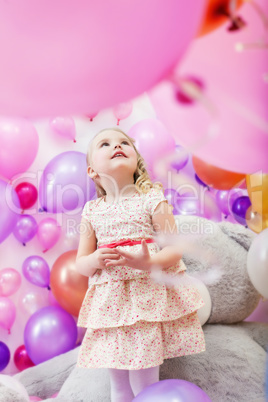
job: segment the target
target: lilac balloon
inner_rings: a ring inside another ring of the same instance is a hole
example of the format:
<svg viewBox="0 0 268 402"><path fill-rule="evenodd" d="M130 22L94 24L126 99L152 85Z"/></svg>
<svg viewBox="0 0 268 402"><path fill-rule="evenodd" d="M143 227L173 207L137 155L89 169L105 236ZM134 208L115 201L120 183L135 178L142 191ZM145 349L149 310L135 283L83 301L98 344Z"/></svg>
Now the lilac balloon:
<svg viewBox="0 0 268 402"><path fill-rule="evenodd" d="M148 167L149 172L153 175L153 168L155 163L162 157L166 155L171 154L174 152L176 146L175 141L162 122L156 119L144 119L135 124L129 131L128 134L131 137L135 139L135 144L145 161Z"/></svg>
<svg viewBox="0 0 268 402"><path fill-rule="evenodd" d="M86 156L84 153L73 151L69 151L60 154L55 157L49 162L44 170L40 183L39 194L40 204L45 211L54 213L71 211L77 208L81 208L87 200L91 199L95 194L95 186L93 181L87 176L87 169Z"/></svg>
<svg viewBox="0 0 268 402"><path fill-rule="evenodd" d="M200 388L196 385L190 382L183 380L170 379L157 382L147 387L136 396L133 400L133 402L153 402L192 402L196 401L201 402L212 402L208 395Z"/></svg>
<svg viewBox="0 0 268 402"><path fill-rule="evenodd" d="M0 341L0 371L4 370L8 364L10 360L10 351L7 345L4 343Z"/></svg>
<svg viewBox="0 0 268 402"><path fill-rule="evenodd" d="M31 360L36 364L43 362L68 351L75 347L77 336L77 328L76 323L73 317L63 309L61 307L49 306L39 310L31 316L26 325L24 333L24 342L26 350Z"/></svg>
<svg viewBox="0 0 268 402"><path fill-rule="evenodd" d="M232 206L235 200L244 194L242 190L238 189L233 189L235 190L218 190L216 193L216 200L217 204L220 209L226 216L227 217L231 212Z"/></svg>
<svg viewBox="0 0 268 402"><path fill-rule="evenodd" d="M28 242L36 235L38 227L37 223L33 216L29 215L21 215L18 219L14 229L13 233L17 240L23 244L24 245Z"/></svg>
<svg viewBox="0 0 268 402"><path fill-rule="evenodd" d="M178 198L180 197L177 191L171 188L170 189L166 189L164 192L164 194L166 198L167 199L169 204L173 206L173 214L176 215L180 214L179 210L178 209Z"/></svg>
<svg viewBox="0 0 268 402"><path fill-rule="evenodd" d="M174 160L171 162L170 166L178 171L183 169L187 164L189 159L189 155L187 151L181 146L176 144Z"/></svg>
<svg viewBox="0 0 268 402"><path fill-rule="evenodd" d="M22 269L23 274L28 281L35 285L42 287L48 287L49 289L50 274L50 270L48 264L42 257L35 255L29 257L23 262Z"/></svg>
<svg viewBox="0 0 268 402"><path fill-rule="evenodd" d="M18 217L18 208L20 208L19 198L15 190L8 184L2 180L0 180L0 243L2 243L9 235L13 230L16 224Z"/></svg>
<svg viewBox="0 0 268 402"><path fill-rule="evenodd" d="M235 216L236 221L243 225L246 225L246 213L251 204L250 198L247 196L240 196L242 197L238 197L234 202L232 206L232 211L234 218Z"/></svg>
<svg viewBox="0 0 268 402"><path fill-rule="evenodd" d="M187 192L179 196L177 204L177 209L179 214L184 215L199 215L200 210L200 206L199 197L194 195L195 194L191 193Z"/></svg>

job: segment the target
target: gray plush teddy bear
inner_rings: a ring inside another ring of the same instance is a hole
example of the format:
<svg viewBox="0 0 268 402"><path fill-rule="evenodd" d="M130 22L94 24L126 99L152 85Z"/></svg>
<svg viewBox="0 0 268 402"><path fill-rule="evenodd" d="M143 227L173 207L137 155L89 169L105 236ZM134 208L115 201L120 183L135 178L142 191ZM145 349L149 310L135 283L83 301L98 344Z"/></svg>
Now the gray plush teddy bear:
<svg viewBox="0 0 268 402"><path fill-rule="evenodd" d="M249 230L240 225L227 222L215 223L202 218L178 216L177 220L178 228L182 225L194 225L199 227L199 235L191 239L194 252L187 252L183 257L189 275L198 276L204 281L209 292L211 300L211 310L209 318L203 327L206 341L206 351L196 355L186 356L165 360L160 370L160 379L183 379L196 384L206 392L213 402L265 402L265 380L266 350L268 342L268 324L242 321L254 311L261 297L251 283L247 273L246 262L248 249L255 235ZM79 347L67 353L56 357L35 367L28 369L14 376L26 387L29 395L37 395L47 401L70 402L110 402L109 380L107 370L103 369L80 369L75 367ZM61 391L56 399L46 399L57 391ZM218 274L212 279L214 270L218 270ZM0 402L8 401L0 396ZM212 256L213 265L207 255Z"/></svg>

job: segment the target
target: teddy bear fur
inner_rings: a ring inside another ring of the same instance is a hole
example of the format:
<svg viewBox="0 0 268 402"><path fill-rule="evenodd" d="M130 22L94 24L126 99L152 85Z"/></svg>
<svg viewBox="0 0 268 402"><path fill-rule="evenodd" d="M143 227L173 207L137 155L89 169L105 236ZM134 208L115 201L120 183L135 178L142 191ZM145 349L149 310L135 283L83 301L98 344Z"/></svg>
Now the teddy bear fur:
<svg viewBox="0 0 268 402"><path fill-rule="evenodd" d="M160 380L178 378L194 383L203 389L214 402L265 402L265 371L267 354L268 332L268 323L242 322L257 306L260 296L251 283L248 276L246 265L247 253L255 234L240 225L227 222L216 223L195 217L176 217L178 228L185 223L190 227L197 224L210 225L211 230L201 230L196 238L191 236L192 245L195 252L188 251L183 257L188 270L188 274L202 278L210 293L212 305L211 312L207 323L203 326L206 342L206 351L197 355L187 356L165 360L160 369ZM15 376L26 388L30 395L37 395L46 401L67 402L110 402L110 389L108 373L106 369L83 369L75 367L79 346L73 350L36 366L23 371ZM60 391L58 396L54 399L49 398L53 393ZM0 395L0 402L10 401L5 393L5 400ZM212 276L216 270L217 275Z"/></svg>

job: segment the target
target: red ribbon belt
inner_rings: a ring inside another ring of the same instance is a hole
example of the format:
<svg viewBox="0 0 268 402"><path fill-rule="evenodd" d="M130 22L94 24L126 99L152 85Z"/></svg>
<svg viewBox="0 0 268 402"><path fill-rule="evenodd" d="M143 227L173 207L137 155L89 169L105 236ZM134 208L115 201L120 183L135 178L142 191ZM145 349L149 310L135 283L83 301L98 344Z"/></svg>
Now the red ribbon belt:
<svg viewBox="0 0 268 402"><path fill-rule="evenodd" d="M139 244L141 244L142 240L136 240L138 241L130 240L123 240L121 241L115 242L108 244L101 245L97 248L114 248L118 246L131 246ZM146 243L154 243L154 239L145 239Z"/></svg>

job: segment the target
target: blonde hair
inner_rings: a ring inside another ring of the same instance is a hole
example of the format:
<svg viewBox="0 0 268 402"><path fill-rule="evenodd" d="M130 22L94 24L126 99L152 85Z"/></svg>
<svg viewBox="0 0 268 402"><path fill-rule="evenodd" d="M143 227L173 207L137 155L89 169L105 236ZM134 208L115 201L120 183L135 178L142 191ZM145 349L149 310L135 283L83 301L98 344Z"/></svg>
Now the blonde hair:
<svg viewBox="0 0 268 402"><path fill-rule="evenodd" d="M163 185L159 182L152 183L146 168L146 164L143 158L135 146L135 140L129 136L122 130L118 128L105 128L98 132L93 138L89 144L87 155L87 165L90 165L90 159L92 148L92 144L94 139L101 133L107 131L116 131L121 133L128 138L132 145L137 155L137 167L134 173L134 183L137 190L141 193L145 194L152 188L159 189L163 191ZM98 198L106 195L106 191L93 179L95 184Z"/></svg>

